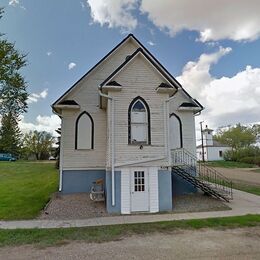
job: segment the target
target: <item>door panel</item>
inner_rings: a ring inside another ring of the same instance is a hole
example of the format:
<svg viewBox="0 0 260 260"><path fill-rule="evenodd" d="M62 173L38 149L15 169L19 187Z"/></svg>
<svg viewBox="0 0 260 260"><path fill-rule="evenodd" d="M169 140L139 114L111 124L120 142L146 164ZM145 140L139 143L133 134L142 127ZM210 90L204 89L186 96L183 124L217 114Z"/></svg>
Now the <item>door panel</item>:
<svg viewBox="0 0 260 260"><path fill-rule="evenodd" d="M133 169L131 173L131 210L132 212L141 211L148 211L149 209L149 205L148 200L149 202L148 182L148 174L146 169Z"/></svg>

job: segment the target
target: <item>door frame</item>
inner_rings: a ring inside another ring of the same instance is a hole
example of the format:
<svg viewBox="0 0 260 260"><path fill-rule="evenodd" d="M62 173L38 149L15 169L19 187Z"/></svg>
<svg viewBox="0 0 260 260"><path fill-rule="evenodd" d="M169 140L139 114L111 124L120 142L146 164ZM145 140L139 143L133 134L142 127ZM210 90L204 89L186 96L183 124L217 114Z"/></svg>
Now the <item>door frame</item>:
<svg viewBox="0 0 260 260"><path fill-rule="evenodd" d="M150 212L150 195L149 178L149 168L147 167L131 167L130 170L130 210L131 214L133 212ZM147 206L147 211L146 210L140 211L133 211L132 208L132 204L133 196L132 196L134 192L133 190L134 188L134 172L137 171L144 171L145 187L147 190L147 202L148 208Z"/></svg>

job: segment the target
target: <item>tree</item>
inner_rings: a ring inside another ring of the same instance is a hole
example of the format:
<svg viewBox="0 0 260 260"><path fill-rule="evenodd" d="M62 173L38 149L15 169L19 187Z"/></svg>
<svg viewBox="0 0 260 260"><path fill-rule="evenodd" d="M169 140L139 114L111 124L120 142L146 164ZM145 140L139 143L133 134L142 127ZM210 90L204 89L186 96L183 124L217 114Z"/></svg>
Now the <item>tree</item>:
<svg viewBox="0 0 260 260"><path fill-rule="evenodd" d="M37 160L43 159L47 159L49 156L51 152L52 146L54 142L54 137L49 133L44 131L40 132L36 131L30 131L29 133L25 134L23 142L23 148L25 152L27 155L34 154Z"/></svg>
<svg viewBox="0 0 260 260"><path fill-rule="evenodd" d="M254 128L249 126L243 126L240 124L238 124L232 127L229 127L229 129L219 130L217 134L214 137L215 140L220 142L221 143L229 145L233 150L237 150L241 148L245 148L250 146L251 145L256 143L257 138L257 134L256 125Z"/></svg>
<svg viewBox="0 0 260 260"><path fill-rule="evenodd" d="M11 113L8 114L3 116L2 121L2 126L0 130L0 136L1 140L0 145L0 151L13 154L14 155L18 155L18 149L20 146L21 142L20 140L22 136L21 132L20 132L16 118L13 117Z"/></svg>
<svg viewBox="0 0 260 260"><path fill-rule="evenodd" d="M2 127L0 133L0 149L4 152L8 152L17 153L20 133L18 125L19 116L27 110L27 104L28 94L26 89L27 85L23 77L20 72L23 67L26 66L26 61L25 59L26 55L22 54L16 49L14 44L9 42L5 39L2 39L3 35L4 34L0 34L0 103L0 113L1 123ZM2 18L3 10L4 9L0 8L0 19Z"/></svg>

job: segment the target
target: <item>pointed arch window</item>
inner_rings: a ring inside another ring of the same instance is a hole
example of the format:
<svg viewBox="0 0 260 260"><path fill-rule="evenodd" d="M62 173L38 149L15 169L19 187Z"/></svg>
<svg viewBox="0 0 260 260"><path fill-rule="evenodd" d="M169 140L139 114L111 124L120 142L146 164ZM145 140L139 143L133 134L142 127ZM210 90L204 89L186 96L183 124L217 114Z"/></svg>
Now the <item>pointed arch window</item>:
<svg viewBox="0 0 260 260"><path fill-rule="evenodd" d="M174 113L173 112L170 116L169 126L170 130L170 147L171 149L175 149L182 148L183 146L182 128L182 123L180 117L178 116Z"/></svg>
<svg viewBox="0 0 260 260"><path fill-rule="evenodd" d="M129 107L128 114L129 119L128 132L128 140L129 144L150 144L151 142L150 125L150 112L148 104L147 104L143 98L139 97L136 97L131 103Z"/></svg>
<svg viewBox="0 0 260 260"><path fill-rule="evenodd" d="M75 134L75 149L94 149L94 123L93 119L89 113L85 111L78 116L78 117L76 121Z"/></svg>

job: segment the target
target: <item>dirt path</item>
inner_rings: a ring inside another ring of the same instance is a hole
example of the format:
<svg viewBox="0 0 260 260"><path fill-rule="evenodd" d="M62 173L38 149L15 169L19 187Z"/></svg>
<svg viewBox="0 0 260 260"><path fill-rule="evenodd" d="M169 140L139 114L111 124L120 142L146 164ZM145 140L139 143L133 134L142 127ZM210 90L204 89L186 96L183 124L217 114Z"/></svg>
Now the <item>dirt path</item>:
<svg viewBox="0 0 260 260"><path fill-rule="evenodd" d="M231 168L226 168L216 167L215 169L222 174L227 177L233 180L238 181L242 181L249 184L260 185L260 173L252 171L253 170L255 169L250 168L235 168L229 169Z"/></svg>
<svg viewBox="0 0 260 260"><path fill-rule="evenodd" d="M73 242L68 244L57 247L51 247L43 249L31 246L9 247L0 249L0 259L10 259L14 260L31 259L110 259L179 259L246 259L260 259L260 227L249 228L226 230L219 230L205 229L197 231L181 230L166 234L155 234L144 236L137 236L127 237L122 240L104 243L100 244L96 243Z"/></svg>

